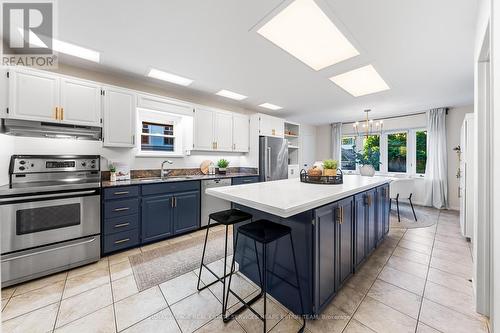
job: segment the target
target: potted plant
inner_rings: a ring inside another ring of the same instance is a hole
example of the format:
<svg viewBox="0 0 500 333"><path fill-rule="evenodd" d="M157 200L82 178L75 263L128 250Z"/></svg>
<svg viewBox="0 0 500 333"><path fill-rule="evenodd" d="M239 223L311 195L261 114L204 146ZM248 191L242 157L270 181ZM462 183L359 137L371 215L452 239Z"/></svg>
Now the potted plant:
<svg viewBox="0 0 500 333"><path fill-rule="evenodd" d="M362 153L361 151L356 153L356 163L361 165L360 170L360 174L363 176L368 176L372 177L375 173L375 168L381 164L380 159L380 153L374 150L370 147L366 147Z"/></svg>
<svg viewBox="0 0 500 333"><path fill-rule="evenodd" d="M218 173L221 174L226 174L227 169L226 169L230 162L225 159L219 159L217 163L218 169Z"/></svg>
<svg viewBox="0 0 500 333"><path fill-rule="evenodd" d="M110 181L114 182L115 180L116 182L116 166L112 164L109 165L110 177Z"/></svg>
<svg viewBox="0 0 500 333"><path fill-rule="evenodd" d="M338 164L338 160L328 159L323 161L323 175L326 176L335 177L337 173Z"/></svg>

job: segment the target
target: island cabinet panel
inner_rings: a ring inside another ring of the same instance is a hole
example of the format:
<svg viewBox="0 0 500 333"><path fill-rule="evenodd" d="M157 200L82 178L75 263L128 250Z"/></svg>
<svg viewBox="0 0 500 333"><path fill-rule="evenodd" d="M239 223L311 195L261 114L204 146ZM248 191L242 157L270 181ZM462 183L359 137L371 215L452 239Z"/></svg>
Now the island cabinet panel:
<svg viewBox="0 0 500 333"><path fill-rule="evenodd" d="M367 218L366 195L363 193L355 195L354 200L354 242L354 263L355 267L359 266L366 258L367 254Z"/></svg>
<svg viewBox="0 0 500 333"><path fill-rule="evenodd" d="M368 191L364 193L365 197L366 210L367 238L367 254L370 254L375 248L377 244L377 218L375 201L376 193L376 189Z"/></svg>
<svg viewBox="0 0 500 333"><path fill-rule="evenodd" d="M315 210L315 228L316 252L315 256L316 262L316 267L315 271L316 275L316 296L316 307L321 308L331 300L335 294L335 283L337 274L336 269L335 253L336 245L336 229L335 212L337 208L337 204L331 204Z"/></svg>
<svg viewBox="0 0 500 333"><path fill-rule="evenodd" d="M353 273L353 239L354 233L353 222L353 198L350 197L339 202L336 211L336 239L337 245L336 260L338 267L337 269L336 286L337 291Z"/></svg>
<svg viewBox="0 0 500 333"><path fill-rule="evenodd" d="M173 195L157 195L142 199L142 242L148 242L167 237L173 234L173 208L174 202Z"/></svg>
<svg viewBox="0 0 500 333"><path fill-rule="evenodd" d="M389 190L387 185L381 186L376 189L376 197L377 225L377 231L376 229L377 237L377 242L379 243L383 240L385 235L389 230Z"/></svg>
<svg viewBox="0 0 500 333"><path fill-rule="evenodd" d="M351 275L353 271L353 198L350 197L315 210L316 270L316 308L321 309L329 302L344 283Z"/></svg>

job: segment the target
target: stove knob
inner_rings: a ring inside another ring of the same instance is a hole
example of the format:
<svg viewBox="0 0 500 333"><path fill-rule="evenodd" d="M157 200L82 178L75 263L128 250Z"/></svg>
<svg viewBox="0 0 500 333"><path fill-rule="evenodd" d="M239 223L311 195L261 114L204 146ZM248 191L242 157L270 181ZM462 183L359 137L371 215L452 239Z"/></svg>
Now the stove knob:
<svg viewBox="0 0 500 333"><path fill-rule="evenodd" d="M85 162L83 162L81 163L82 167L84 167L88 164Z"/></svg>
<svg viewBox="0 0 500 333"><path fill-rule="evenodd" d="M19 169L19 170L24 171L25 169L25 167L24 166L20 166Z"/></svg>
<svg viewBox="0 0 500 333"><path fill-rule="evenodd" d="M22 165L24 165L26 162L27 161L21 160L19 163Z"/></svg>
<svg viewBox="0 0 500 333"><path fill-rule="evenodd" d="M91 168L96 168L95 164L93 164L92 163Z"/></svg>

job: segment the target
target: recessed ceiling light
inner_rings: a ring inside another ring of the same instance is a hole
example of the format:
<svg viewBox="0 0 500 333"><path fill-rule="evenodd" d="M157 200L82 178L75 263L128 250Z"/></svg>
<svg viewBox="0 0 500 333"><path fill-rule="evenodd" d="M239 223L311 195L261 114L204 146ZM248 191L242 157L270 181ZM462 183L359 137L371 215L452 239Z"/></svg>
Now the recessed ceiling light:
<svg viewBox="0 0 500 333"><path fill-rule="evenodd" d="M216 95L222 96L228 98L236 100L242 100L247 98L247 96L240 94L228 90L224 90L224 89L216 93Z"/></svg>
<svg viewBox="0 0 500 333"><path fill-rule="evenodd" d="M189 86L193 81L193 80L173 74L156 69L152 68L147 75L147 76L161 80L180 85L185 86Z"/></svg>
<svg viewBox="0 0 500 333"><path fill-rule="evenodd" d="M272 110L279 110L283 108L280 106L269 103L263 103L258 106Z"/></svg>
<svg viewBox="0 0 500 333"><path fill-rule="evenodd" d="M330 78L330 80L355 97L366 95L391 89L378 73L372 65L368 65Z"/></svg>
<svg viewBox="0 0 500 333"><path fill-rule="evenodd" d="M360 54L356 49L313 0L296 0L275 16L256 32L261 35L314 69L319 70Z"/></svg>
<svg viewBox="0 0 500 333"><path fill-rule="evenodd" d="M52 39L52 50L58 52L66 54L84 59L98 63L100 62L100 53L91 49L90 49L73 44L56 39ZM33 45L38 47L47 48L48 46L35 34L30 30L29 41L30 45ZM25 32L21 30L20 33L22 34Z"/></svg>

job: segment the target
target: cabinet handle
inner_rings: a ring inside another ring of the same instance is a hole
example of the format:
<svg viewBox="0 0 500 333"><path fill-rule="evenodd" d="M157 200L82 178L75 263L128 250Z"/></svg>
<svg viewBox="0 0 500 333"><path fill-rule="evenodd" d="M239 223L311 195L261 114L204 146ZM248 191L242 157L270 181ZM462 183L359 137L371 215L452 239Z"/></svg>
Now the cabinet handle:
<svg viewBox="0 0 500 333"><path fill-rule="evenodd" d="M126 238L124 239L118 240L114 242L114 244L118 244L130 241L130 238Z"/></svg>
<svg viewBox="0 0 500 333"><path fill-rule="evenodd" d="M57 107L55 107L54 113L54 117L57 121L59 118L58 119L59 114L58 116L59 108Z"/></svg>
<svg viewBox="0 0 500 333"><path fill-rule="evenodd" d="M178 207L177 206L177 198L175 197L173 197L174 201L174 208Z"/></svg>
<svg viewBox="0 0 500 333"><path fill-rule="evenodd" d="M344 220L343 217L344 219L344 208L342 205L340 208L340 224L343 224Z"/></svg>
<svg viewBox="0 0 500 333"><path fill-rule="evenodd" d="M123 211L126 211L130 209L129 207L125 207L121 208L117 208L113 210L116 212Z"/></svg>
<svg viewBox="0 0 500 333"><path fill-rule="evenodd" d="M135 135L132 135L132 145L135 145Z"/></svg>
<svg viewBox="0 0 500 333"><path fill-rule="evenodd" d="M61 113L60 111L60 120L64 120L64 109L62 106L60 109Z"/></svg>
<svg viewBox="0 0 500 333"><path fill-rule="evenodd" d="M216 140L215 145L215 149L218 149L218 143Z"/></svg>
<svg viewBox="0 0 500 333"><path fill-rule="evenodd" d="M117 224L113 227L116 228L118 228L125 227L131 224L129 223L120 223L122 224Z"/></svg>
<svg viewBox="0 0 500 333"><path fill-rule="evenodd" d="M171 200L171 207L174 208L174 197L172 197Z"/></svg>
<svg viewBox="0 0 500 333"><path fill-rule="evenodd" d="M124 195L129 194L129 191L118 191L120 192L115 192L112 194L117 195Z"/></svg>
<svg viewBox="0 0 500 333"><path fill-rule="evenodd" d="M233 150L237 149L235 148L235 144L233 142Z"/></svg>

